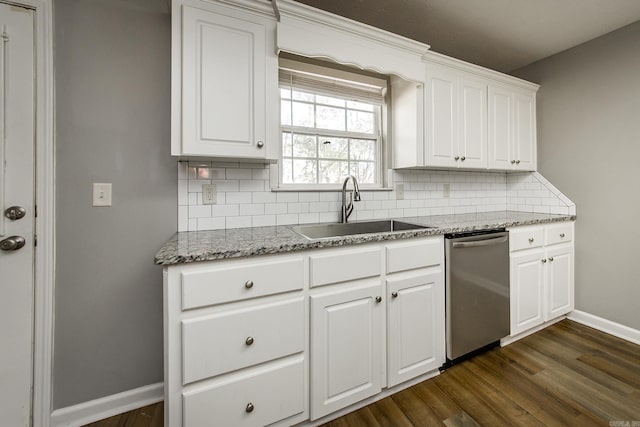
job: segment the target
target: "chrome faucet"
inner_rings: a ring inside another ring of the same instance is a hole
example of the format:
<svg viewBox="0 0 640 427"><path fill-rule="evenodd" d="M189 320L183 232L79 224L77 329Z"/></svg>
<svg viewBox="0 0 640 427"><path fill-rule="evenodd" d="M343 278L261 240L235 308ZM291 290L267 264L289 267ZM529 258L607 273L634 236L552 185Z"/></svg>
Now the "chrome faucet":
<svg viewBox="0 0 640 427"><path fill-rule="evenodd" d="M356 179L354 175L349 175L344 181L342 189L342 194L341 223L347 223L348 219L354 208L353 203L355 201L361 201L360 196L359 187ZM346 198L346 189L348 182L351 179L353 182L353 189L350 193L349 198L349 202L347 205Z"/></svg>

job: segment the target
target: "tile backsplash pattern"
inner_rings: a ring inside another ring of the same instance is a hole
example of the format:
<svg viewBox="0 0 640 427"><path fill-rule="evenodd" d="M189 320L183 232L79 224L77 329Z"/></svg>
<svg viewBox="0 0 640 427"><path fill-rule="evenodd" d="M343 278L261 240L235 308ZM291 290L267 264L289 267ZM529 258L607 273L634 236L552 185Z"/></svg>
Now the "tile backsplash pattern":
<svg viewBox="0 0 640 427"><path fill-rule="evenodd" d="M291 191L271 192L269 166L262 164L211 161L199 162L179 161L178 166L178 231L192 231L339 221L341 202L341 192ZM567 203L560 199L561 194L540 176L544 183L533 174L509 174L497 172L439 171L429 170L393 171L394 186L401 183L404 188L404 198L398 201L396 191L361 191L361 202L356 203L351 219L356 220L496 211L509 209L533 212L558 213L569 213ZM203 205L202 184L216 184L217 196L215 205ZM449 195L445 195L445 184L449 184Z"/></svg>

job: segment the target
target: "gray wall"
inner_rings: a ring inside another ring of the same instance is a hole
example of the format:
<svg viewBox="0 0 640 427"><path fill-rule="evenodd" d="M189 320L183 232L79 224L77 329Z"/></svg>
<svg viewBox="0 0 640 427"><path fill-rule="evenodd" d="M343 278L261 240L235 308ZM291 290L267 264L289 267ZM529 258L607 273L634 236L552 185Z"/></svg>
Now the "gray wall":
<svg viewBox="0 0 640 427"><path fill-rule="evenodd" d="M54 0L56 120L56 257L54 363L54 408L60 408L143 386L163 381L162 314L162 271L152 263L155 252L176 231L177 163L170 156L170 18L167 0ZM113 207L92 208L92 182L113 182Z"/></svg>
<svg viewBox="0 0 640 427"><path fill-rule="evenodd" d="M516 71L515 75L542 84L538 94L538 166L541 173L577 204L576 239L576 309L640 330L638 303L640 296L640 160L640 21L624 28Z"/></svg>

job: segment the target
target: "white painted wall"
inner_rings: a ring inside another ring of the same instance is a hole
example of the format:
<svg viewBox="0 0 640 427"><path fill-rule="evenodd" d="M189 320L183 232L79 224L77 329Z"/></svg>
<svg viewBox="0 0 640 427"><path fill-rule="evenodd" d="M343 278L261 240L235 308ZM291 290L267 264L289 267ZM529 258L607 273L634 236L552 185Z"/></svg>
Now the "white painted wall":
<svg viewBox="0 0 640 427"><path fill-rule="evenodd" d="M516 71L516 76L541 84L537 99L538 163L539 171L575 202L578 209L576 228L576 309L640 330L640 317L638 313L640 265L640 249L640 21L619 30Z"/></svg>

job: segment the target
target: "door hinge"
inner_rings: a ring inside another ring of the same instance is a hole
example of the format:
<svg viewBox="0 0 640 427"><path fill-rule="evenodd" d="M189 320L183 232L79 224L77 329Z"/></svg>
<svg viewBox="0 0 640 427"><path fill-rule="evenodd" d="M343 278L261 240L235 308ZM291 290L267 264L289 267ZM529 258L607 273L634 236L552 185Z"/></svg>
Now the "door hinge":
<svg viewBox="0 0 640 427"><path fill-rule="evenodd" d="M34 235L34 247L37 247L37 235Z"/></svg>
<svg viewBox="0 0 640 427"><path fill-rule="evenodd" d="M36 219L38 216L37 205L34 205L34 215Z"/></svg>

